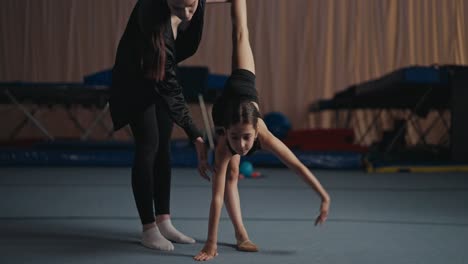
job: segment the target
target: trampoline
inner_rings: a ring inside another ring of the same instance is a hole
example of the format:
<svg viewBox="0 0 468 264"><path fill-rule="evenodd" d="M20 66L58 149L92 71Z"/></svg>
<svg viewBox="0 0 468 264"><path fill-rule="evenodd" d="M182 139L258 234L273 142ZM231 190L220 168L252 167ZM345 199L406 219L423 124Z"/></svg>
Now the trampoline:
<svg viewBox="0 0 468 264"><path fill-rule="evenodd" d="M56 106L63 107L66 111L69 118L81 132L81 139L87 139L95 127L101 122L108 110L108 102L109 87L106 85L95 85L83 83L66 83L56 82L52 83L44 82L2 82L0 85L0 103L13 105L19 109L24 115L25 119L15 128L9 139L14 139L20 132L23 127L30 121L50 140L54 140L54 137L43 124L40 119L35 116L40 109L49 108ZM77 106L83 107L91 110L95 113L95 117L89 126L85 127L84 126L70 108Z"/></svg>
<svg viewBox="0 0 468 264"><path fill-rule="evenodd" d="M313 102L309 107L309 112L316 113L327 110L335 111L338 121L339 111L346 111L347 115L345 119L345 127L349 127L352 111L357 109L370 110L378 110L374 114L370 123L357 141L360 145L371 129L375 128L381 118L384 111L403 110L409 110L409 114L406 118L407 123L411 123L419 137L418 143L426 144L425 138L434 126L435 122L440 121L445 129L445 135L440 139L443 140L449 134L450 128L450 121L444 117L444 111L451 111L452 82L454 78L459 78L467 72L468 66L448 65L443 66L414 66L402 68L389 73L379 78L367 81L359 84L353 85L340 92L336 93L332 99ZM430 111L435 111L438 117L426 130L422 129L418 123L418 118L427 116ZM398 137L402 136L402 130L395 136ZM389 146L388 152L392 151L392 146ZM402 128L403 131L406 127L406 124Z"/></svg>
<svg viewBox="0 0 468 264"><path fill-rule="evenodd" d="M29 121L49 140L55 140L55 136L51 133L38 117L38 112L55 107L65 108L68 118L81 133L80 140L88 140L91 134L98 124L104 128L106 134L105 138L112 138L113 132L112 127L108 126L103 121L108 115L109 107L108 102L112 77L112 72L109 68L83 77L83 82L26 82L22 81L6 82L0 82L0 104L8 105L12 105L17 108L24 114L24 118L13 130L10 136L11 140L15 139ZM184 95L188 103L198 103L198 94L203 94L204 98L207 103L212 103L223 88L227 76L218 74L210 74L207 67L195 66L183 66L178 68L179 73L179 81L184 88ZM81 124L76 113L70 110L74 107L81 107L93 112L94 117L89 124Z"/></svg>

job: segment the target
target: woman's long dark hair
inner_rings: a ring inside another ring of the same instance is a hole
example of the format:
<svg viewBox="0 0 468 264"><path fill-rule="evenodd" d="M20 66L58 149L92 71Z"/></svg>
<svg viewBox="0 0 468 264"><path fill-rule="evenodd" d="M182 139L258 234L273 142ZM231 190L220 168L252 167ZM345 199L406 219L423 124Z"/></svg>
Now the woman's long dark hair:
<svg viewBox="0 0 468 264"><path fill-rule="evenodd" d="M167 0L146 0L145 6L142 6L142 20L148 27L149 32L145 32L146 34L150 34L151 43L145 44L145 49L142 62L142 66L146 77L158 81L163 80L165 76L166 50L164 36L167 24L170 22L170 10L167 3Z"/></svg>

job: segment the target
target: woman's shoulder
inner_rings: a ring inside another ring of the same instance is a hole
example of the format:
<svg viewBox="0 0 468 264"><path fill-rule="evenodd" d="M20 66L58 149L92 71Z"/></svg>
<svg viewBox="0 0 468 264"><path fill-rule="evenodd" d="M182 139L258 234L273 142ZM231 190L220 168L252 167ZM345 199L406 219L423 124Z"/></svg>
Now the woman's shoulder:
<svg viewBox="0 0 468 264"><path fill-rule="evenodd" d="M170 23L170 11L168 6L161 0L138 0L135 7L137 14L138 23L142 32L147 35L149 35L155 30L156 26L162 23Z"/></svg>

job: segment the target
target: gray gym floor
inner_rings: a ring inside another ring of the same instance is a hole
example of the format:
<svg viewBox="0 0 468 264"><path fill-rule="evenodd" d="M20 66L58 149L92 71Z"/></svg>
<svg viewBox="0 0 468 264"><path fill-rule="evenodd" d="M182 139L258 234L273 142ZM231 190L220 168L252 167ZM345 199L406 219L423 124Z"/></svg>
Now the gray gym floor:
<svg viewBox="0 0 468 264"><path fill-rule="evenodd" d="M240 180L241 201L245 223L251 239L259 245L261 251L257 253L237 252L233 246L235 241L233 229L225 211L222 217L219 234L219 255L212 263L357 263L361 264L410 263L468 263L468 173L412 174L368 174L358 171L314 171L331 196L332 204L329 219L324 226L314 227L313 222L319 207L319 198L298 177L286 169L259 169L265 178ZM174 252L163 252L147 249L139 244L140 227L130 185L130 168L60 168L31 167L27 168L0 168L0 263L113 263L194 263L191 257L200 250L206 237L211 185L200 177L194 169L173 169L172 214L175 226L198 241L194 246L177 244Z"/></svg>

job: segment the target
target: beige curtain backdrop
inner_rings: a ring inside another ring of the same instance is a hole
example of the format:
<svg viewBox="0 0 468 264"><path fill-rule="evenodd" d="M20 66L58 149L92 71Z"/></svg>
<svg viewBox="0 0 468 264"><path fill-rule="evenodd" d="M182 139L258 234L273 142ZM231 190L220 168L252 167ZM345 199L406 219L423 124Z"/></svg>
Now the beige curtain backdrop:
<svg viewBox="0 0 468 264"><path fill-rule="evenodd" d="M464 15L468 13L468 0L254 0L248 0L248 16L251 42L256 62L257 84L263 112L281 111L291 120L295 129L311 127L330 127L332 122L332 115L320 115L310 119L307 110L309 104L317 99L333 97L334 93L354 84L377 77L401 67L413 65L452 64L466 64L468 59L467 39L468 35L468 25ZM0 5L0 81L81 81L84 75L112 67L119 39L126 25L130 13L136 0L1 0ZM207 65L212 73L228 74L230 70L231 30L228 4L208 5L206 12L206 23L202 42L197 54L182 64L186 65ZM38 116L46 119L46 125L53 133L64 136L76 135L73 124L65 124L66 114L59 109L42 111ZM0 113L2 119L0 138L6 139L23 116L14 108L3 106ZM358 113L354 125L363 127L373 113ZM20 135L25 137L38 136L40 132L29 125ZM84 123L93 115L79 108ZM195 118L200 117L199 113L194 113Z"/></svg>

